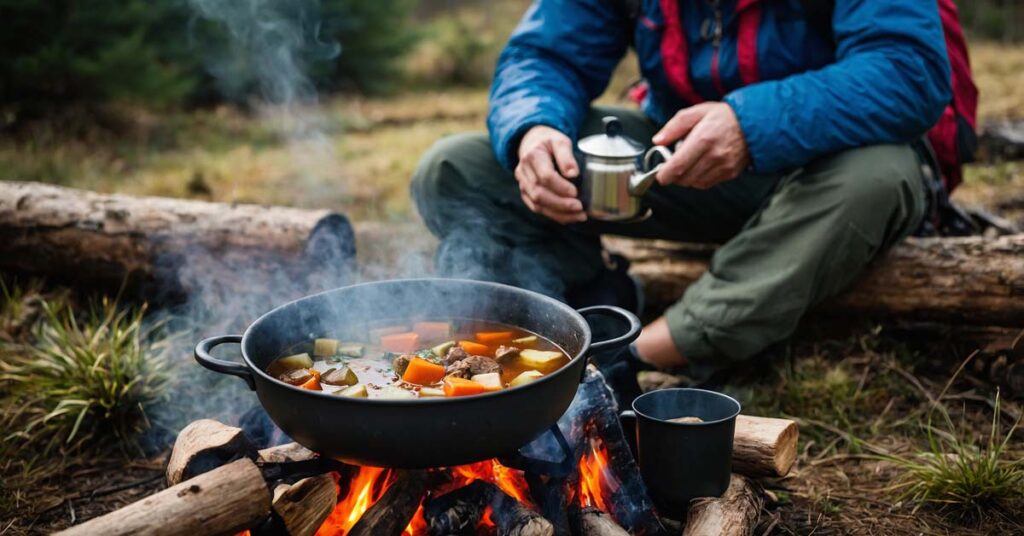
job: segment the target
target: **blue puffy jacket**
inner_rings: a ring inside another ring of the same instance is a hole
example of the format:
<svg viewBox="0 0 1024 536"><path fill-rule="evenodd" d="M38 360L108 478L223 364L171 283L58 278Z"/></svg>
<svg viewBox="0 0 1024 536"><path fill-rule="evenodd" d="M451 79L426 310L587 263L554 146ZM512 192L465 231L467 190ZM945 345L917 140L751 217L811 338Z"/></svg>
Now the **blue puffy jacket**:
<svg viewBox="0 0 1024 536"><path fill-rule="evenodd" d="M696 99L726 101L734 110L744 132L756 172L775 173L803 165L816 157L847 148L915 140L934 124L951 98L950 70L936 0L835 0L832 37L809 25L800 0L720 0L723 30L717 44L707 37L707 21L715 20L711 0L642 0L640 17L632 28L620 8L619 0L536 0L525 14L500 57L491 91L488 125L495 154L504 166L514 168L518 141L529 127L544 124L575 137L592 101L605 90L612 72L633 41L642 73L650 85L643 110L659 124ZM662 52L676 54L686 49L683 72L689 72L690 99L685 99L668 74L665 59ZM677 11L683 46L665 48L664 33L673 26L661 6ZM740 47L741 21L746 9L757 9L753 33L747 21L746 44ZM752 81L748 66L756 64L756 81Z"/></svg>

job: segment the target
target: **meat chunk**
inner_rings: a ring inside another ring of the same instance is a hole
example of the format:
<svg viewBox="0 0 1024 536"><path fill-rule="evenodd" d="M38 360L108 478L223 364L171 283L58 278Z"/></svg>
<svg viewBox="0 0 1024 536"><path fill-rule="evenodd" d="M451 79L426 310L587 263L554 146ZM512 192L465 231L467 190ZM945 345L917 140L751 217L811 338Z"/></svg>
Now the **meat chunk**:
<svg viewBox="0 0 1024 536"><path fill-rule="evenodd" d="M501 365L491 358L483 356L470 356L462 360L458 361L449 367L448 371L449 375L455 372L459 377L468 378L473 375L491 373L500 373L502 369Z"/></svg>
<svg viewBox="0 0 1024 536"><path fill-rule="evenodd" d="M451 365L468 357L469 357L468 353L463 349L457 345L456 345L449 349L444 359L446 365Z"/></svg>
<svg viewBox="0 0 1024 536"><path fill-rule="evenodd" d="M325 372L321 376L321 383L338 386L350 386L358 383L358 378L354 372L348 367L344 367L340 369L332 368Z"/></svg>
<svg viewBox="0 0 1024 536"><path fill-rule="evenodd" d="M514 346L509 346L501 345L496 349L495 356L496 360L500 363L515 359L520 354L520 349Z"/></svg>
<svg viewBox="0 0 1024 536"><path fill-rule="evenodd" d="M297 369L293 369L278 376L278 379L291 385L301 385L310 380L313 376L308 369L302 368Z"/></svg>
<svg viewBox="0 0 1024 536"><path fill-rule="evenodd" d="M406 354L402 354L393 359L392 363L392 367L396 374L400 377L404 374L409 364L411 359L417 356Z"/></svg>

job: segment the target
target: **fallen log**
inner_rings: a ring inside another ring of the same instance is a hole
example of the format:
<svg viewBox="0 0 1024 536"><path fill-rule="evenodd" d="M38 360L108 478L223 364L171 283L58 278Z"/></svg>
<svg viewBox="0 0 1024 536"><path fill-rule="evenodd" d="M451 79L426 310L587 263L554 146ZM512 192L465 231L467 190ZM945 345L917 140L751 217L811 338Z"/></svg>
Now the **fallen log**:
<svg viewBox="0 0 1024 536"><path fill-rule="evenodd" d="M253 458L256 451L240 428L228 426L217 421L209 419L202 419L193 422L183 428L176 439L166 470L166 477L168 485L174 485L243 457Z"/></svg>
<svg viewBox="0 0 1024 536"><path fill-rule="evenodd" d="M220 535L235 534L265 519L271 510L270 494L260 471L251 460L241 459L210 471L115 511L57 533L64 536L84 536L101 534L107 536L143 534L155 536L193 536L199 534Z"/></svg>
<svg viewBox="0 0 1024 536"><path fill-rule="evenodd" d="M742 476L734 474L726 491L721 497L695 500L691 505L688 514L683 536L751 536L757 526L764 501L763 492L757 484Z"/></svg>
<svg viewBox="0 0 1024 536"><path fill-rule="evenodd" d="M231 204L153 197L106 194L31 182L0 181L0 269L39 275L117 289L123 284L149 297L181 294L202 284L197 279L232 281L241 267L250 268L252 272L285 270L297 277L314 270L316 277L338 279L350 270L355 246L352 228L344 216L330 211L241 204Z"/></svg>
<svg viewBox="0 0 1024 536"><path fill-rule="evenodd" d="M444 536L452 534L466 534L473 531L481 519L486 508L492 500L496 488L488 482L481 480L476 480L468 485L427 501L424 506L424 517L427 523L427 533L431 536Z"/></svg>
<svg viewBox="0 0 1024 536"><path fill-rule="evenodd" d="M404 470L399 472L397 479L388 488L377 502L370 506L349 532L348 536L398 536L403 533L429 489L429 472L417 470Z"/></svg>
<svg viewBox="0 0 1024 536"><path fill-rule="evenodd" d="M908 239L877 260L846 292L822 305L819 311L831 315L851 317L894 317L909 320L964 324L1018 327L1024 323L1024 233L991 239L981 237ZM636 240L620 238L605 238L605 246L631 260L630 272L640 280L645 290L648 305L654 310L662 310L680 298L688 287L706 271L713 249L706 246L655 240Z"/></svg>

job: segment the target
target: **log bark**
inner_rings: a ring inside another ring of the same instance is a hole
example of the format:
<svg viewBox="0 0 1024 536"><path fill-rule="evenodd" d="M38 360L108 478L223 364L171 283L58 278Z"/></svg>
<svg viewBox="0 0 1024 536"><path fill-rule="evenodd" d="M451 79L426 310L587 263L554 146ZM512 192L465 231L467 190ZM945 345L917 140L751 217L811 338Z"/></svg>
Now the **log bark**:
<svg viewBox="0 0 1024 536"><path fill-rule="evenodd" d="M683 536L751 536L757 525L764 502L763 493L759 486L743 476L734 474L726 491L721 498L711 498L695 501L689 510Z"/></svg>
<svg viewBox="0 0 1024 536"><path fill-rule="evenodd" d="M275 514L280 517L290 536L313 536L337 505L337 489L335 481L329 474L302 479L292 485L282 484L275 488L272 504L272 508Z"/></svg>
<svg viewBox="0 0 1024 536"><path fill-rule="evenodd" d="M580 536L629 536L629 533L619 525L605 512L593 507L585 507L578 513L579 521L579 532Z"/></svg>
<svg viewBox="0 0 1024 536"><path fill-rule="evenodd" d="M526 507L514 498L506 494L500 490L496 490L494 499L492 503L493 520L497 528L497 536L554 536L554 526L540 514Z"/></svg>
<svg viewBox="0 0 1024 536"><path fill-rule="evenodd" d="M109 536L144 534L152 536L194 536L198 534L222 535L234 534L246 529L263 520L269 515L271 507L270 493L257 466L249 459L241 459L193 478L113 512L72 527L57 534L68 536L104 535Z"/></svg>
<svg viewBox="0 0 1024 536"><path fill-rule="evenodd" d="M454 534L466 534L471 532L478 524L487 506L493 499L495 487L491 484L482 480L477 480L467 485L426 502L424 509L424 517L427 523L428 534L432 536L444 536Z"/></svg>
<svg viewBox="0 0 1024 536"><path fill-rule="evenodd" d="M339 272L350 269L346 263L353 258L355 244L351 227L345 216L330 211L108 194L104 194L31 182L0 181L0 268L112 288L126 284L148 296L184 293L198 285L194 277L228 279L241 266L286 269L301 275L312 267ZM184 268L200 264L202 273L194 274Z"/></svg>
<svg viewBox="0 0 1024 536"><path fill-rule="evenodd" d="M297 443L294 442L258 450L257 462L262 463L279 463L307 461L317 458L317 454Z"/></svg>
<svg viewBox="0 0 1024 536"><path fill-rule="evenodd" d="M875 261L848 291L820 306L820 312L843 317L896 317L909 320L1019 327L1024 321L1024 233L991 239L981 237L908 239ZM631 261L630 273L637 277L645 288L648 305L655 310L661 310L678 300L689 286L706 271L713 248L665 241L606 238L606 247L624 255Z"/></svg>
<svg viewBox="0 0 1024 536"><path fill-rule="evenodd" d="M378 501L370 506L349 532L349 536L399 536L405 530L415 513L428 490L429 484L429 475L426 471L414 470L400 472L394 483L390 485Z"/></svg>
<svg viewBox="0 0 1024 536"><path fill-rule="evenodd" d="M764 476L779 477L787 475L796 460L799 434L798 426L793 420L739 415L736 421L732 462L732 471L747 476L760 477Z"/></svg>
<svg viewBox="0 0 1024 536"><path fill-rule="evenodd" d="M255 450L242 430L210 419L202 419L191 423L181 430L175 442L168 464L166 475L168 485L174 485L243 457L254 458Z"/></svg>

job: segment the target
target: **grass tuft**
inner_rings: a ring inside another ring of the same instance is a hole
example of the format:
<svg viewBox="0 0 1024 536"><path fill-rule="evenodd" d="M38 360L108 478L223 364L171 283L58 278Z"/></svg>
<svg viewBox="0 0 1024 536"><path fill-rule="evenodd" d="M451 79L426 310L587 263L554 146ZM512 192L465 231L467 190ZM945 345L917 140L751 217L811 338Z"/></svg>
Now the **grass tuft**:
<svg viewBox="0 0 1024 536"><path fill-rule="evenodd" d="M68 298L40 299L40 315L26 343L4 343L0 348L3 358L0 362L0 428L5 432L0 438L0 455L21 457L73 452L86 445L91 448L115 446L124 450L134 444L135 436L147 426L146 408L165 397L170 380L163 357L166 340L153 342L155 327L147 327L143 320L145 307L126 309L107 298L91 302L78 315Z"/></svg>
<svg viewBox="0 0 1024 536"><path fill-rule="evenodd" d="M984 519L991 512L1007 511L1010 506L1024 499L1024 459L1009 447L1021 422L1020 416L1003 434L1000 392L997 390L993 407L993 415L987 438L982 445L969 425L955 426L947 408L939 402L934 402L924 427L928 441L926 450L909 455L887 455L881 457L893 463L902 471L902 475L890 489L896 492L900 499L912 502L916 513L922 506L931 505L964 521ZM947 385L942 394L935 400L940 400L970 358L968 358ZM941 417L942 427L936 426L933 421L936 415Z"/></svg>

